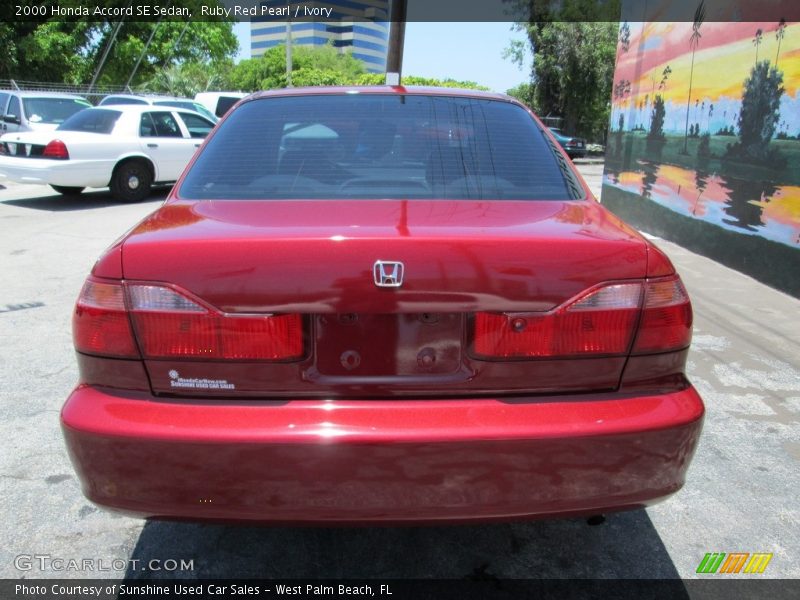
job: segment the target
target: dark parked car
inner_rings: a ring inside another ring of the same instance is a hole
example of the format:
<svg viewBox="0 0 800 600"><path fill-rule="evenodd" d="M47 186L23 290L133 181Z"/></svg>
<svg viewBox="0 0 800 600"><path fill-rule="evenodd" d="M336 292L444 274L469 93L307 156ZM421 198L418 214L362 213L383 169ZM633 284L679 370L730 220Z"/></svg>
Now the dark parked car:
<svg viewBox="0 0 800 600"><path fill-rule="evenodd" d="M106 251L80 291L72 325L81 379L62 410L63 432L86 497L103 506L145 517L327 523L490 521L630 509L662 500L681 488L701 431L704 403L683 373L691 336L692 311L686 291L669 260L656 246L602 207L532 113L508 96L447 88L288 88L245 98L209 136L162 206Z"/></svg>
<svg viewBox="0 0 800 600"><path fill-rule="evenodd" d="M568 136L562 133L560 129L554 128L549 128L551 132L570 158L581 158L585 157L587 152L585 139L581 138Z"/></svg>

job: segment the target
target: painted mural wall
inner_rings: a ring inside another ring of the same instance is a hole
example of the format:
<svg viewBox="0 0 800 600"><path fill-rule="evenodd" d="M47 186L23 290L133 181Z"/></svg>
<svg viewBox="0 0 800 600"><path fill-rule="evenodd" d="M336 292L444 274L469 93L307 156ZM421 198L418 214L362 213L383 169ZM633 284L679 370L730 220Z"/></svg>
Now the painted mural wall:
<svg viewBox="0 0 800 600"><path fill-rule="evenodd" d="M800 297L800 22L705 22L702 7L693 22L621 23L614 83L611 125L607 147L602 202L641 229L675 241Z"/></svg>

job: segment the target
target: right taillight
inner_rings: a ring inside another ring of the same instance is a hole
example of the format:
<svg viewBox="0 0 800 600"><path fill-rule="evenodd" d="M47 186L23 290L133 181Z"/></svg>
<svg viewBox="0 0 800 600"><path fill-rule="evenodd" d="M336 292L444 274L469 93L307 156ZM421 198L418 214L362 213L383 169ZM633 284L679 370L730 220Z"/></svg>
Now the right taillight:
<svg viewBox="0 0 800 600"><path fill-rule="evenodd" d="M642 314L632 353L641 354L664 352L682 349L688 347L691 341L692 325L692 309L686 290L677 274L666 278L647 280L644 287L645 293Z"/></svg>
<svg viewBox="0 0 800 600"><path fill-rule="evenodd" d="M609 284L588 291L577 298L548 313L536 314L477 313L474 320L473 351L476 356L490 358L555 358L600 355L621 355L628 352L640 308L642 284L636 282Z"/></svg>
<svg viewBox="0 0 800 600"><path fill-rule="evenodd" d="M222 313L203 305L177 290L163 285L132 283L122 284L89 279L85 285L76 307L73 331L76 350L87 354L133 358L143 357L150 359L185 358L217 360L293 360L301 358L304 353L302 316L298 314L256 314L242 315Z"/></svg>

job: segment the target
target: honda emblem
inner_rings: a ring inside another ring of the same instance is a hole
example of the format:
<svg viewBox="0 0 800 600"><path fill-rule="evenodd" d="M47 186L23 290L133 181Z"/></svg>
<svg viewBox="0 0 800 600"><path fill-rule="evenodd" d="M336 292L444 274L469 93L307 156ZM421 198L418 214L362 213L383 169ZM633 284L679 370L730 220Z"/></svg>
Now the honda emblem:
<svg viewBox="0 0 800 600"><path fill-rule="evenodd" d="M374 282L376 286L381 287L395 288L401 286L403 282L404 266L402 262L377 260L373 266L373 272Z"/></svg>

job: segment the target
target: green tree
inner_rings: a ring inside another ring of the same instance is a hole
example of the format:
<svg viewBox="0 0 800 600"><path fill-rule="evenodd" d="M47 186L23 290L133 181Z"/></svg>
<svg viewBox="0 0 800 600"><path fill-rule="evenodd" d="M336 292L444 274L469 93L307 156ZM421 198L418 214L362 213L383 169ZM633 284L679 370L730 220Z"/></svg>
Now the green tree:
<svg viewBox="0 0 800 600"><path fill-rule="evenodd" d="M515 98L535 111L535 90L532 83L523 83L513 88L508 90L507 94Z"/></svg>
<svg viewBox="0 0 800 600"><path fill-rule="evenodd" d="M226 88L248 92L264 89L268 89L285 85L285 58L281 58L272 48L260 57L242 60L231 69L226 78ZM282 76L279 86L275 78ZM281 68L283 73L281 76Z"/></svg>
<svg viewBox="0 0 800 600"><path fill-rule="evenodd" d="M349 85L384 85L385 75L381 73L366 73L362 62L352 57L349 52L341 53L331 45L314 47L308 46L298 46L293 49L292 64L292 86ZM260 57L242 61L231 69L227 79L228 87L243 91L284 88L287 84L286 72L285 47L281 45L268 50ZM487 89L474 82L449 79L441 80L410 75L402 78L403 86L426 86L483 89Z"/></svg>
<svg viewBox="0 0 800 600"><path fill-rule="evenodd" d="M164 19L160 22L140 22L127 19L112 21L100 21L60 20L56 18L41 22L8 21L0 24L0 43L4 49L0 58L0 78L6 78L75 84L89 83L94 75L107 48L109 52L97 84L125 84L142 56L133 84L138 85L153 78L157 72L185 61L218 61L235 56L238 45L232 30L232 23L212 20L187 22L183 19ZM79 0L42 0L36 6L68 8L87 5ZM202 0L174 0L170 6L189 8L193 13L198 13ZM127 0L106 0L101 4L107 8L124 8L133 5ZM152 34L152 40L145 53L145 47Z"/></svg>
<svg viewBox="0 0 800 600"><path fill-rule="evenodd" d="M34 23L11 22L3 25L10 29L9 34L13 41L4 50L3 70L0 77L27 80L70 83L79 83L88 82L91 77L92 64L91 60L92 36L96 28L85 22L52 22Z"/></svg>
<svg viewBox="0 0 800 600"><path fill-rule="evenodd" d="M527 34L534 55L532 77L534 110L543 115L559 115L563 117L565 130L598 140L606 133L610 117L610 100L612 92L612 82L618 38L624 44L625 32L619 33L620 4L616 0L601 3L594 0L564 0L560 3L538 2L525 3L528 13L528 22L518 24ZM512 44L506 54L520 64L523 50L519 44Z"/></svg>
<svg viewBox="0 0 800 600"><path fill-rule="evenodd" d="M661 95L656 95L653 102L650 128L648 133L647 138L651 140L660 140L665 139L663 127L666 113L664 101Z"/></svg>
<svg viewBox="0 0 800 600"><path fill-rule="evenodd" d="M329 69L324 69L309 67L304 67L292 72L292 82L293 86L301 87L316 86L328 86L347 85L349 77L340 71Z"/></svg>
<svg viewBox="0 0 800 600"><path fill-rule="evenodd" d="M423 86L436 87L459 88L482 90L488 90L489 88L480 85L472 81L462 81L449 78L443 80L435 78L416 76L411 75L402 77L402 84L409 86Z"/></svg>
<svg viewBox="0 0 800 600"><path fill-rule="evenodd" d="M739 128L739 142L734 148L734 153L738 153L750 158L765 160L769 158L768 145L775 133L780 117L780 101L784 92L783 81L783 73L770 65L769 60L763 60L753 68L749 77L745 80L741 108L737 123Z"/></svg>
<svg viewBox="0 0 800 600"><path fill-rule="evenodd" d="M544 27L538 36L539 42L538 50L534 52L534 74L533 78L537 109L544 114L556 114L564 117L564 129L596 140L607 129L610 115L610 101L616 49L617 27L616 23L572 22L555 22Z"/></svg>
<svg viewBox="0 0 800 600"><path fill-rule="evenodd" d="M186 62L172 66L159 72L142 87L148 91L158 92L181 97L193 97L198 93L210 90L227 88L227 80L226 75L233 67L233 60L227 59L222 61L213 62Z"/></svg>
<svg viewBox="0 0 800 600"><path fill-rule="evenodd" d="M365 71L364 64L347 52L341 53L331 45L324 46L295 46L292 52L292 84L296 86L315 85L343 85L355 82ZM229 87L245 91L282 88L287 86L286 69L286 50L284 44L269 49L262 56L242 61L233 68L228 77Z"/></svg>
<svg viewBox="0 0 800 600"><path fill-rule="evenodd" d="M402 77L402 86L411 86L443 87L484 90L490 89L471 81L461 81L450 78L442 80L434 78L410 75ZM385 81L385 74L368 73L358 77L351 83L357 85L383 85Z"/></svg>

